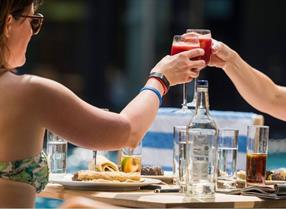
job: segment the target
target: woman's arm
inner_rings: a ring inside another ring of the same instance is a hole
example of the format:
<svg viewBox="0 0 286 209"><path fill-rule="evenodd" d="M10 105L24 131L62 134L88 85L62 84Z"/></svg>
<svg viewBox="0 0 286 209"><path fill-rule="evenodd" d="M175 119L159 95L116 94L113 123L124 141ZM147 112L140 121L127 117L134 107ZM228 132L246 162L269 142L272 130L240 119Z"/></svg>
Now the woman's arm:
<svg viewBox="0 0 286 209"><path fill-rule="evenodd" d="M50 130L63 137L73 144L90 149L119 149L122 145L126 145L126 140L130 132L130 126L129 122L118 114L102 110L91 105L82 100L67 88L64 86L54 81L34 76L32 75L28 85L30 89L30 98L33 98L33 114L37 115L38 121L41 126Z"/></svg>
<svg viewBox="0 0 286 209"><path fill-rule="evenodd" d="M222 68L228 76L230 78L241 95L248 103L260 111L267 113L273 116L282 120L286 120L286 88L281 86L276 85L270 78L261 72L255 69L246 63L235 51L231 49L226 45L220 42L214 41L213 54L210 61L209 65Z"/></svg>
<svg viewBox="0 0 286 209"><path fill-rule="evenodd" d="M128 104L120 114L105 111L88 104L79 98L69 90L60 84L56 82L38 77L31 77L28 82L31 94L29 98L36 98L33 105L35 112L38 116L40 124L65 138L74 144L91 149L118 149L125 146L135 147L142 138L144 134L148 129L155 117L159 106L159 100L157 96L154 92L147 90L140 93ZM152 71L159 72L165 75L172 85L190 81L193 77L197 77L199 73L191 71L194 68L202 68L206 63L202 60L191 61L190 58L199 56L205 53L200 49L195 49L172 56L166 56L156 65ZM157 89L163 95L163 87L161 83L155 79L149 79L145 85Z"/></svg>
<svg viewBox="0 0 286 209"><path fill-rule="evenodd" d="M154 93L149 91L143 91L136 97L125 107L121 113L130 123L131 127L131 132L128 139L128 145L132 147L136 146L143 137L145 133L151 125L156 116L157 111L159 107L159 102ZM201 50L197 51L192 50L190 51L184 52L174 56L168 56L166 57L154 67L152 71L156 71L165 74L169 81L172 86L178 84L189 82L194 78L198 77L199 72L194 69L200 69L205 66L203 61L190 61L190 58L198 56L200 53L204 53ZM160 88L161 84L154 79L149 79L146 86L152 86L156 88ZM166 66L167 68L163 67Z"/></svg>

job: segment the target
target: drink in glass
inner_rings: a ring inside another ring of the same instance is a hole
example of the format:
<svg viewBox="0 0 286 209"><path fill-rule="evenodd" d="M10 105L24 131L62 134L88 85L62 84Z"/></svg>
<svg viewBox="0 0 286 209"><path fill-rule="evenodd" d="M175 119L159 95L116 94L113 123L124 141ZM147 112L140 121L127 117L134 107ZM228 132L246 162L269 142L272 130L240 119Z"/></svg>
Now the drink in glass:
<svg viewBox="0 0 286 209"><path fill-rule="evenodd" d="M121 170L124 172L128 173L139 172L140 174L141 170L141 156L128 155L122 154L121 159Z"/></svg>
<svg viewBox="0 0 286 209"><path fill-rule="evenodd" d="M54 174L64 174L66 173L67 165L67 147L68 149L67 141L61 137L59 136L58 136L50 131L47 131L47 153L49 168L51 173Z"/></svg>
<svg viewBox="0 0 286 209"><path fill-rule="evenodd" d="M236 188L237 170L237 166L236 168L237 163L238 139L238 130L225 128L226 129L219 129L218 134L218 162L217 181L217 185L216 190L219 191L229 191Z"/></svg>
<svg viewBox="0 0 286 209"><path fill-rule="evenodd" d="M175 55L179 53L200 47L199 39L195 36L192 36L192 38L189 36L188 35L186 39L183 35L175 35L173 38L172 46L171 51L171 55ZM183 100L182 107L180 111L180 112L187 113L193 113L193 111L189 110L187 104L187 86L184 82L183 87Z"/></svg>
<svg viewBox="0 0 286 209"><path fill-rule="evenodd" d="M120 162L121 166L121 171L128 173L131 173L136 172L141 173L142 163L142 143L140 143L135 149L127 148L123 148L121 154L121 158Z"/></svg>
<svg viewBox="0 0 286 209"><path fill-rule="evenodd" d="M186 189L187 168L187 163L188 159L187 152L188 147L186 145L190 143L189 139L188 128L187 126L175 126L173 132L173 173L175 177L175 183L180 186L180 191L185 193Z"/></svg>
<svg viewBox="0 0 286 209"><path fill-rule="evenodd" d="M203 56L200 56L194 59L201 59L205 60L206 64L209 62L211 53L212 52L211 47L212 46L211 31L207 29L187 29L187 34L184 35L184 38L187 39L197 39L199 43L198 42L199 48L200 48L204 49L205 53ZM194 109L196 105L196 79L194 79L194 91L193 98L192 102L187 103L187 107Z"/></svg>
<svg viewBox="0 0 286 209"><path fill-rule="evenodd" d="M187 39L193 39L193 37L194 37L198 38L199 42L199 48L200 48L204 49L205 53L203 56L198 57L198 59L203 59L207 63L209 62L211 53L212 52L211 45L212 47L211 31L207 29L187 29L187 34L183 36Z"/></svg>
<svg viewBox="0 0 286 209"><path fill-rule="evenodd" d="M269 131L269 127L267 126L251 125L253 126L248 126L247 133L247 146L246 167L246 181L247 185L260 184L265 184L266 166L266 162L268 149Z"/></svg>
<svg viewBox="0 0 286 209"><path fill-rule="evenodd" d="M247 154L247 158L246 160L247 164L246 168L247 166L246 174L247 172L246 180L247 178L247 183L257 183L264 184L265 182L266 162L267 154L261 153L250 153L252 154Z"/></svg>

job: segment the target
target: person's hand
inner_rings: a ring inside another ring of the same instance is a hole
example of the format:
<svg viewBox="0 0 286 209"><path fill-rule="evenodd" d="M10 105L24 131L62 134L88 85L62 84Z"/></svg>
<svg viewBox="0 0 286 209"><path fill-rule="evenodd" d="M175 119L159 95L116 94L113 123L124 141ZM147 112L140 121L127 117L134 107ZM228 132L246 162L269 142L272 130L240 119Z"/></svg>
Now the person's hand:
<svg viewBox="0 0 286 209"><path fill-rule="evenodd" d="M208 65L212 67L216 67L224 69L235 57L237 53L225 44L216 40L212 39L212 53Z"/></svg>
<svg viewBox="0 0 286 209"><path fill-rule="evenodd" d="M204 60L190 60L193 58L204 55L204 50L199 48L195 49L193 49L188 51L182 52L172 56L168 55L163 58L153 69L152 72L159 72L165 75L169 82L170 82L170 86L174 86L175 85L184 83L189 82L194 78L198 78L200 69L204 68L206 64Z"/></svg>

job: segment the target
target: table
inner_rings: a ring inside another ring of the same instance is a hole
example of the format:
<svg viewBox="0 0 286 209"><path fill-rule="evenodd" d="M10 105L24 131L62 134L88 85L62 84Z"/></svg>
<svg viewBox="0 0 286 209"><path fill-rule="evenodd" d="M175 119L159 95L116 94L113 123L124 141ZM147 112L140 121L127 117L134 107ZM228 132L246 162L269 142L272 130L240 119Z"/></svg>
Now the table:
<svg viewBox="0 0 286 209"><path fill-rule="evenodd" d="M177 207L200 208L277 208L282 207L283 209L286 205L286 200L263 200L259 198L250 196L230 195L217 193L214 199L210 200L201 200L191 199L179 193L154 193L153 191L147 190L127 192L108 192L90 191L76 190L66 189L62 186L58 184L53 184L49 183L43 192L41 192L38 196L42 197L46 197L64 199L77 196L87 197L92 199L119 206L127 207L142 208L170 208Z"/></svg>

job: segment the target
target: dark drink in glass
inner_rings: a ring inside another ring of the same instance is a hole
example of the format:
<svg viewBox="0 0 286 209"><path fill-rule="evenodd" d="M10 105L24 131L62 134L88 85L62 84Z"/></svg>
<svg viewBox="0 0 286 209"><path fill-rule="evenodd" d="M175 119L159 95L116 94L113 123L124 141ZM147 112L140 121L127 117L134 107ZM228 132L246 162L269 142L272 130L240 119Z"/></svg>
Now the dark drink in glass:
<svg viewBox="0 0 286 209"><path fill-rule="evenodd" d="M250 186L254 184L263 185L265 184L266 165L266 161L268 149L269 130L269 126L253 125L251 125L247 127L247 143L246 166L246 182L247 186Z"/></svg>
<svg viewBox="0 0 286 209"><path fill-rule="evenodd" d="M264 184L265 182L266 166L266 162L267 154L263 153L249 153L251 154L247 154L246 167L246 181L249 183L253 183Z"/></svg>

